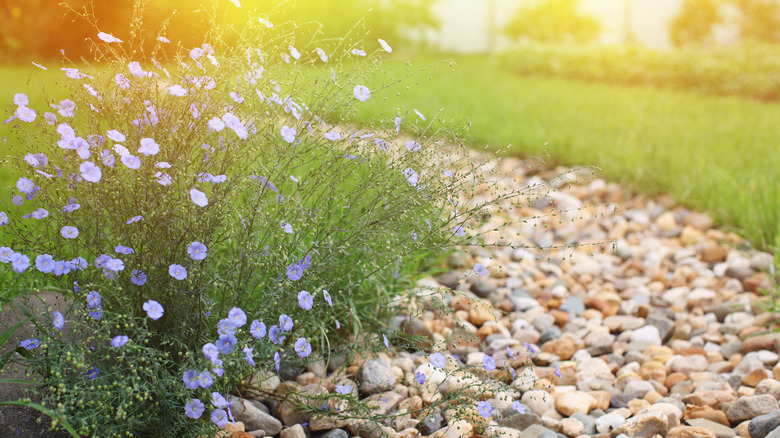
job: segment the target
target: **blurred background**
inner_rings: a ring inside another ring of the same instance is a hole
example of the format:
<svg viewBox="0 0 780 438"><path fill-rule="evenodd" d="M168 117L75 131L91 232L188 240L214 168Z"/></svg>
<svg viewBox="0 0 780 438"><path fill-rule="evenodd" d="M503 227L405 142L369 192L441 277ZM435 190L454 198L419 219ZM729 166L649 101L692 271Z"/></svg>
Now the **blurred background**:
<svg viewBox="0 0 780 438"><path fill-rule="evenodd" d="M229 1L150 0L143 17L146 44L151 45L160 33L188 50L201 44L212 16L222 25L240 27L250 9L259 9L273 22L296 21L302 47L313 38L337 39L349 33L352 38L362 39L366 52L378 49L377 37L386 40L395 50L388 57L405 58L424 70L407 90L406 83L361 107L355 121L406 114L411 108L468 126L468 141L479 148L505 149L519 156L547 155L551 164L598 165L601 177L626 184L630 189L651 195L670 194L682 204L709 212L717 222L748 238L757 248L774 249L780 240L780 103L780 0L302 0L283 2L241 0L241 9ZM44 84L58 80L61 52L76 63L91 61L91 41L100 30L127 41L135 2L130 0L98 1L70 0L71 11L51 0L0 0L0 79L5 83L0 99L10 105L15 92L35 93L27 82L35 62L56 68L37 72ZM80 18L74 11L93 13L98 29ZM386 64L390 74L407 70L404 63Z"/></svg>

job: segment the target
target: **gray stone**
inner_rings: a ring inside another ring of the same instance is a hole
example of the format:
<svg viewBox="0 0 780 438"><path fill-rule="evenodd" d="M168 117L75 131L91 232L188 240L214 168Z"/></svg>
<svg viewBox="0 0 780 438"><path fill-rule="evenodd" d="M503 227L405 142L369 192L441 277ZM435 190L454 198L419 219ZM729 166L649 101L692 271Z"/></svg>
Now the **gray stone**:
<svg viewBox="0 0 780 438"><path fill-rule="evenodd" d="M750 420L748 431L751 438L755 438L766 437L772 431L780 427L780 410L776 410L770 413L758 416Z"/></svg>
<svg viewBox="0 0 780 438"><path fill-rule="evenodd" d="M460 280L460 274L456 271L452 271L442 274L436 278L437 282L442 285L453 290L457 290Z"/></svg>
<svg viewBox="0 0 780 438"><path fill-rule="evenodd" d="M278 435L282 429L282 423L273 416L263 411L257 407L249 400L242 400L233 396L228 396L227 400L232 403L231 408L233 414L236 420L243 422L247 430L253 430L262 429L267 435L271 436Z"/></svg>
<svg viewBox="0 0 780 438"><path fill-rule="evenodd" d="M733 356L740 353L742 342L740 341L732 341L722 345L719 351L724 358L728 360Z"/></svg>
<svg viewBox="0 0 780 438"><path fill-rule="evenodd" d="M421 420L418 426L419 430L425 435L429 435L443 427L444 418L442 414L437 410L430 413L423 418Z"/></svg>
<svg viewBox="0 0 780 438"><path fill-rule="evenodd" d="M560 328L556 326L553 326L548 328L541 332L540 337L539 344L543 344L551 340L557 339L561 337L562 333Z"/></svg>
<svg viewBox="0 0 780 438"><path fill-rule="evenodd" d="M622 393L618 394L612 396L610 402L610 407L615 408L623 408L627 407L629 402L637 398L635 395Z"/></svg>
<svg viewBox="0 0 780 438"><path fill-rule="evenodd" d="M393 389L396 383L396 379L391 366L387 361L381 358L364 361L359 373L360 389L365 394L371 394L383 391L387 391Z"/></svg>
<svg viewBox="0 0 780 438"><path fill-rule="evenodd" d="M499 423L500 426L509 427L519 430L524 430L533 425L541 425L540 417L532 413L521 414L517 413L500 420Z"/></svg>
<svg viewBox="0 0 780 438"><path fill-rule="evenodd" d="M743 421L750 420L758 416L771 413L778 409L778 405L777 400L772 395L766 394L753 396L745 396L741 397L730 405L726 413L728 419L731 424L737 424Z"/></svg>
<svg viewBox="0 0 780 438"><path fill-rule="evenodd" d="M557 436L550 430L538 424L533 424L522 432L518 438L544 438L550 435L549 433L553 433L552 438L557 438ZM542 435L545 433L549 435Z"/></svg>
<svg viewBox="0 0 780 438"><path fill-rule="evenodd" d="M674 322L662 316L658 315L650 315L647 319L647 323L657 328L662 341L663 342L667 342L673 333Z"/></svg>
<svg viewBox="0 0 780 438"><path fill-rule="evenodd" d="M314 435L318 438L349 438L349 434L345 431L342 429L333 429L318 435Z"/></svg>
<svg viewBox="0 0 780 438"><path fill-rule="evenodd" d="M496 291L496 286L490 282L482 279L477 279L470 285L470 291L476 295L482 298L487 298L492 293Z"/></svg>
<svg viewBox="0 0 780 438"><path fill-rule="evenodd" d="M575 413L570 417L579 421L583 424L584 428L583 433L586 435L592 435L597 433L596 427L595 418L589 415L585 415L581 413Z"/></svg>
<svg viewBox="0 0 780 438"><path fill-rule="evenodd" d="M559 310L566 311L570 311L574 313L577 317L585 311L585 307L584 302L581 298L577 297L569 297L563 302L559 308Z"/></svg>

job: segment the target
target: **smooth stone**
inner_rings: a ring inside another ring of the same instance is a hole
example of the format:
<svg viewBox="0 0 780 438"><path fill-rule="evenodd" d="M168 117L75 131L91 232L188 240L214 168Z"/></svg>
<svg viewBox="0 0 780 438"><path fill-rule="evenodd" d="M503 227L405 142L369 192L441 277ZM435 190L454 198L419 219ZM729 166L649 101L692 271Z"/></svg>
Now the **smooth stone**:
<svg viewBox="0 0 780 438"><path fill-rule="evenodd" d="M579 421L583 424L583 434L588 435L592 435L597 433L596 424L596 418L576 412L570 416Z"/></svg>
<svg viewBox="0 0 780 438"><path fill-rule="evenodd" d="M545 427L538 424L534 424L526 429L521 433L519 438L544 438L543 433L554 433ZM558 438L554 434L553 437Z"/></svg>
<svg viewBox="0 0 780 438"><path fill-rule="evenodd" d="M488 281L480 279L478 279L472 283L470 287L470 291L476 295L481 298L489 298L490 294L496 291L497 287L492 283Z"/></svg>
<svg viewBox="0 0 780 438"><path fill-rule="evenodd" d="M635 396L637 398L641 398L645 396L648 392L654 391L654 386L650 382L641 380L632 380L626 384L623 393Z"/></svg>
<svg viewBox="0 0 780 438"><path fill-rule="evenodd" d="M515 429L522 430L526 429L532 425L536 424L540 425L541 421L539 416L532 413L524 413L526 414L514 413L516 414L500 419L498 422L500 426L510 427Z"/></svg>
<svg viewBox="0 0 780 438"><path fill-rule="evenodd" d="M736 436L736 432L730 428L721 424L702 418L695 419L690 419L685 422L690 426L699 427L713 431L718 438L732 438Z"/></svg>
<svg viewBox="0 0 780 438"><path fill-rule="evenodd" d="M553 326L548 328L541 332L539 342L541 345L549 341L554 340L560 338L562 334L561 329L557 326Z"/></svg>
<svg viewBox="0 0 780 438"><path fill-rule="evenodd" d="M780 427L780 410L775 410L773 412L758 416L751 419L748 428L749 433L751 438L765 437L769 435L770 432Z"/></svg>
<svg viewBox="0 0 780 438"><path fill-rule="evenodd" d="M306 438L306 434L303 427L299 423L294 425L286 428L282 430L280 434L280 438Z"/></svg>
<svg viewBox="0 0 780 438"><path fill-rule="evenodd" d="M752 396L745 396L741 397L730 405L726 413L729 421L732 425L763 415L771 413L778 409L778 403L776 398L767 394Z"/></svg>
<svg viewBox="0 0 780 438"><path fill-rule="evenodd" d="M635 395L622 393L620 394L613 395L610 401L610 406L613 408L623 408L627 407L629 402L637 398Z"/></svg>
<svg viewBox="0 0 780 438"><path fill-rule="evenodd" d="M609 433L614 430L615 430L626 422L626 419L622 416L618 414L614 413L608 413L599 417L595 419L595 424L597 432L602 433Z"/></svg>
<svg viewBox="0 0 780 438"><path fill-rule="evenodd" d="M650 325L646 325L633 331L630 338L631 342L637 342L641 341L649 343L653 345L662 345L662 339L659 330L654 326Z"/></svg>
<svg viewBox="0 0 780 438"><path fill-rule="evenodd" d="M633 438L648 438L653 437L657 434L665 437L668 430L668 419L666 415L662 413L652 412L638 414L631 417L622 425L614 431L618 433L623 433Z"/></svg>
<svg viewBox="0 0 780 438"><path fill-rule="evenodd" d="M232 396L228 396L227 400L232 403L231 408L233 414L236 420L243 422L247 430L255 430L260 429L264 430L267 435L271 436L278 435L282 429L282 423L278 419L256 407L253 403L247 400L242 400L237 397Z"/></svg>
<svg viewBox="0 0 780 438"><path fill-rule="evenodd" d="M584 302L581 298L574 296L568 298L559 306L559 310L568 312L572 312L578 316L582 314L585 310L585 306Z"/></svg>
<svg viewBox="0 0 780 438"><path fill-rule="evenodd" d="M396 383L396 378L390 363L381 358L365 361L360 369L359 377L361 392L365 394L372 394L384 391L388 391L394 388Z"/></svg>
<svg viewBox="0 0 780 438"><path fill-rule="evenodd" d="M318 438L349 438L349 435L345 430L341 429L333 429L318 435L314 435Z"/></svg>
<svg viewBox="0 0 780 438"><path fill-rule="evenodd" d="M587 393L579 391L573 391L560 394L555 397L555 407L557 411L566 416L570 416L575 412L586 414L596 405L596 400Z"/></svg>
<svg viewBox="0 0 780 438"><path fill-rule="evenodd" d="M669 430L667 434L666 438L717 438L714 432L704 428L688 426L678 426Z"/></svg>
<svg viewBox="0 0 780 438"><path fill-rule="evenodd" d="M444 418L442 414L437 410L430 413L420 420L418 427L423 434L429 435L438 430L442 428L444 423Z"/></svg>

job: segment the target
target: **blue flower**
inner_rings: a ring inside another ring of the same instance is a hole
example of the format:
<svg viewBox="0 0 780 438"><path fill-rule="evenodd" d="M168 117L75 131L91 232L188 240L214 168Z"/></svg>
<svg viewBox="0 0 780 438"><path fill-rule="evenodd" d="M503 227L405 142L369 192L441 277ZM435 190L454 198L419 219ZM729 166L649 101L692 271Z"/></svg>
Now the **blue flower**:
<svg viewBox="0 0 780 438"><path fill-rule="evenodd" d="M530 344L526 342L523 343L523 344L527 349L530 353L535 353L535 351L534 347Z"/></svg>
<svg viewBox="0 0 780 438"><path fill-rule="evenodd" d="M233 347L237 342L236 337L232 334L225 334L220 336L216 342L216 346L223 355L227 355L231 352Z"/></svg>
<svg viewBox="0 0 780 438"><path fill-rule="evenodd" d="M488 371L492 371L496 369L496 364L493 358L487 354L483 356L482 360L484 368Z"/></svg>
<svg viewBox="0 0 780 438"><path fill-rule="evenodd" d="M89 379L92 380L96 378L100 372L99 368L98 367L94 367L87 371Z"/></svg>
<svg viewBox="0 0 780 438"><path fill-rule="evenodd" d="M292 225L285 221L281 221L281 223L280 224L283 231L288 234L293 234L294 232Z"/></svg>
<svg viewBox="0 0 780 438"><path fill-rule="evenodd" d="M75 227L71 226L63 226L61 229L61 235L65 238L69 239L73 239L77 238L79 234L79 230Z"/></svg>
<svg viewBox="0 0 780 438"><path fill-rule="evenodd" d="M105 269L106 269L113 272L118 272L124 269L124 264L122 260L114 258L109 259L111 260L106 261L104 265Z"/></svg>
<svg viewBox="0 0 780 438"><path fill-rule="evenodd" d="M243 351L245 355L245 359L251 366L255 366L255 362L253 358L253 350L251 347L245 346L247 347L244 347L242 351Z"/></svg>
<svg viewBox="0 0 780 438"><path fill-rule="evenodd" d="M190 399L185 405L185 415L190 418L194 419L198 419L202 415L205 410L204 404L198 399Z"/></svg>
<svg viewBox="0 0 780 438"><path fill-rule="evenodd" d="M29 261L29 257L20 253L14 253L11 257L10 262L14 271L18 273L23 273L30 265Z"/></svg>
<svg viewBox="0 0 780 438"><path fill-rule="evenodd" d="M95 320L99 320L103 315L103 310L102 306L97 306L89 314L90 317Z"/></svg>
<svg viewBox="0 0 780 438"><path fill-rule="evenodd" d="M96 258L94 264L96 268L100 268L101 269L105 267L105 263L111 260L111 256L110 256L106 254L102 254Z"/></svg>
<svg viewBox="0 0 780 438"><path fill-rule="evenodd" d="M214 409L211 414L211 421L219 427L221 428L227 425L228 419L226 411L222 409Z"/></svg>
<svg viewBox="0 0 780 438"><path fill-rule="evenodd" d="M171 264L169 267L169 274L177 280L182 280L187 278L187 270L182 266L178 264Z"/></svg>
<svg viewBox="0 0 780 438"><path fill-rule="evenodd" d="M288 266L286 270L287 278L291 281L297 281L301 279L303 274L303 268L297 263L293 263Z"/></svg>
<svg viewBox="0 0 780 438"><path fill-rule="evenodd" d="M422 385L424 384L426 380L426 375L421 372L417 372L415 376L415 378L418 383L418 384Z"/></svg>
<svg viewBox="0 0 780 438"><path fill-rule="evenodd" d="M28 350L32 350L38 348L39 344L38 340L34 338L30 339L28 339L20 341L20 346Z"/></svg>
<svg viewBox="0 0 780 438"><path fill-rule="evenodd" d="M0 211L0 226L6 225L9 222L7 214L4 212Z"/></svg>
<svg viewBox="0 0 780 438"><path fill-rule="evenodd" d="M526 409L524 405L519 401L514 401L512 404L512 408L517 412L521 414L525 414L526 413Z"/></svg>
<svg viewBox="0 0 780 438"><path fill-rule="evenodd" d="M202 243L194 241L187 248L187 252L192 260L196 260L196 261L205 259L207 256L207 247Z"/></svg>
<svg viewBox="0 0 780 438"><path fill-rule="evenodd" d="M476 274L480 276L486 276L488 275L488 271L486 267L482 264L480 263L476 263L473 268Z"/></svg>
<svg viewBox="0 0 780 438"><path fill-rule="evenodd" d="M301 261L300 259L298 263L302 269L305 270L311 267L311 255L306 255Z"/></svg>
<svg viewBox="0 0 780 438"><path fill-rule="evenodd" d="M147 281L147 275L142 271L137 269L132 271L131 282L136 285L140 286L144 285Z"/></svg>
<svg viewBox="0 0 780 438"><path fill-rule="evenodd" d="M310 310L313 306L313 296L306 291L302 291L298 293L298 302L300 307L304 310Z"/></svg>
<svg viewBox="0 0 780 438"><path fill-rule="evenodd" d="M183 381L186 387L192 390L196 389L200 386L198 380L198 371L190 369L185 372L183 376Z"/></svg>
<svg viewBox="0 0 780 438"><path fill-rule="evenodd" d="M56 310L53 313L53 325L55 329L60 330L63 328L64 324L64 317L60 311Z"/></svg>
<svg viewBox="0 0 780 438"><path fill-rule="evenodd" d="M515 357L512 351L508 345L506 348L507 354L509 357L514 358L516 358Z"/></svg>
<svg viewBox="0 0 780 438"><path fill-rule="evenodd" d="M127 255L132 254L135 252L132 248L121 245L117 245L114 250L118 253Z"/></svg>
<svg viewBox="0 0 780 438"><path fill-rule="evenodd" d="M213 385L214 380L210 372L206 370L204 370L198 374L198 378L199 386L206 389Z"/></svg>
<svg viewBox="0 0 780 438"><path fill-rule="evenodd" d="M311 345L306 338L301 337L295 342L294 349L299 357L304 358L310 355L312 351Z"/></svg>
<svg viewBox="0 0 780 438"><path fill-rule="evenodd" d="M203 345L202 350L203 353L206 358L213 362L218 358L219 354L219 350L214 343L207 343Z"/></svg>
<svg viewBox="0 0 780 438"><path fill-rule="evenodd" d="M218 392L212 392L211 402L213 406L220 409L224 408L228 408L233 404L227 401L225 397Z"/></svg>
<svg viewBox="0 0 780 438"><path fill-rule="evenodd" d="M163 316L164 310L161 304L153 300L149 300L143 304L143 310L147 312L148 317L154 320L157 320Z"/></svg>
<svg viewBox="0 0 780 438"><path fill-rule="evenodd" d="M287 332L291 331L293 329L294 325L292 318L285 314L281 314L279 318L279 325L282 331Z"/></svg>
<svg viewBox="0 0 780 438"><path fill-rule="evenodd" d="M238 308L232 308L229 312L228 317L228 321L229 325L235 328L238 328L246 324L247 318L245 313L242 309Z"/></svg>
<svg viewBox="0 0 780 438"><path fill-rule="evenodd" d="M388 339L385 334L382 334L383 340L383 342L387 349L391 348L390 347L390 344Z"/></svg>
<svg viewBox="0 0 780 438"><path fill-rule="evenodd" d="M134 223L141 220L143 217L139 215L131 218L125 223L128 225Z"/></svg>
<svg viewBox="0 0 780 438"><path fill-rule="evenodd" d="M477 407L479 414L485 418L489 418L492 415L493 407L488 401L482 401L477 404Z"/></svg>
<svg viewBox="0 0 780 438"><path fill-rule="evenodd" d="M117 348L124 346L129 340L129 336L120 335L115 337L114 337L111 342L111 346Z"/></svg>
<svg viewBox="0 0 780 438"><path fill-rule="evenodd" d="M218 333L219 335L230 334L235 334L235 327L232 326L228 318L224 318L219 321L217 325Z"/></svg>
<svg viewBox="0 0 780 438"><path fill-rule="evenodd" d="M268 333L269 339L275 344L280 344L284 342L286 336L282 336L282 331L277 325L273 325L269 328Z"/></svg>
<svg viewBox="0 0 780 438"><path fill-rule="evenodd" d="M561 378L562 376L558 363L554 365L555 370L554 373L557 377Z"/></svg>
<svg viewBox="0 0 780 438"><path fill-rule="evenodd" d="M274 355L274 366L276 371L278 372L280 368L281 361L280 356L278 350Z"/></svg>
<svg viewBox="0 0 780 438"><path fill-rule="evenodd" d="M340 394L345 395L350 394L352 390L352 386L350 385L335 385L335 391Z"/></svg>
<svg viewBox="0 0 780 438"><path fill-rule="evenodd" d="M97 307L101 305L102 301L101 295L96 291L90 291L87 295L87 303L88 307L93 308Z"/></svg>
<svg viewBox="0 0 780 438"><path fill-rule="evenodd" d="M323 290L323 296L325 300L329 305L331 307L333 307L332 299L328 291L327 290Z"/></svg>
<svg viewBox="0 0 780 438"><path fill-rule="evenodd" d="M446 357L442 354L437 352L432 354L429 357L430 363L435 367L439 368L443 368L446 364Z"/></svg>
<svg viewBox="0 0 780 438"><path fill-rule="evenodd" d="M35 260L36 267L40 272L45 273L51 273L54 267L54 260L52 256L47 254L43 254L37 256Z"/></svg>
<svg viewBox="0 0 780 438"><path fill-rule="evenodd" d="M256 319L257 320L253 320L250 326L250 332L254 338L259 339L263 338L266 334L266 325L262 322Z"/></svg>

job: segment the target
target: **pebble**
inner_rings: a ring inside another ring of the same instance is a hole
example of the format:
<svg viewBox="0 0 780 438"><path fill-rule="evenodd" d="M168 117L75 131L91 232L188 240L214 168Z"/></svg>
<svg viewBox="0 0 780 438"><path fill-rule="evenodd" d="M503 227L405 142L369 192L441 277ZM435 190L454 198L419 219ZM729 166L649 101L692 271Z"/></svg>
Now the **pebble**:
<svg viewBox="0 0 780 438"><path fill-rule="evenodd" d="M592 437L751 438L780 435L780 392L779 335L760 334L779 319L756 304L762 297L757 290L770 282L764 272L774 264L773 255L751 250L735 235L714 227L709 216L676 205L667 197L630 196L614 183L575 178L513 211L493 211L494 218L473 232L488 232L500 219L517 223L506 228L502 242L529 248L465 247L447 258L444 274L424 279L421 284L459 291L453 296L443 292L435 301L408 303L416 309L433 309L444 303L453 313L428 311L397 326L406 333L419 336L415 351L392 350L347 363L327 363L327 371L352 373L337 382L356 379L354 395L400 417L381 426L390 438L510 437L531 438ZM360 422L313 416L308 428L280 421L253 405L252 416L234 408L233 414L251 429L263 429L268 436L298 437L300 431L321 438L349 438L349 433L374 436L361 428ZM487 420L477 413L475 406L460 405L460 415L446 405L426 410L427 416L419 417L413 412L431 406L460 391L475 402L489 399L495 410ZM516 159L505 159L501 168L522 184L541 181L566 168L529 171ZM455 377L428 364L427 357L434 348L446 354L454 353L471 368ZM335 384L322 363L313 364L301 379L324 388ZM579 209L576 215L561 214L552 220L540 217L553 211L557 204ZM290 385L274 375L264 376L268 390L280 391ZM586 242L608 242L559 250L533 248L538 243L561 246ZM489 276L475 277L472 268L477 261L488 266ZM481 360L488 353L496 362L497 370L484 371ZM517 399L526 407L526 414L515 413L510 404ZM421 386L414 381L417 371L426 375L427 382ZM509 386L498 388L485 378L500 379ZM459 337L454 344L441 342L451 336ZM276 415L281 408L266 400ZM274 420L252 420L261 414ZM514 378L507 372L509 365L516 371ZM507 346L517 358L507 357ZM541 218L518 223L533 215ZM561 377L553 376L557 364Z"/></svg>

